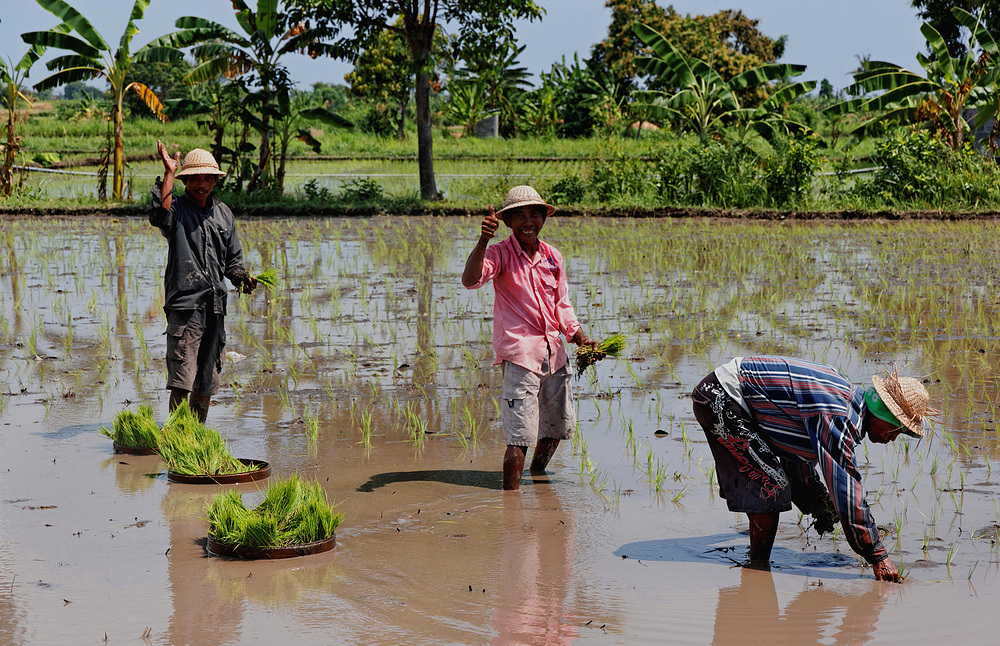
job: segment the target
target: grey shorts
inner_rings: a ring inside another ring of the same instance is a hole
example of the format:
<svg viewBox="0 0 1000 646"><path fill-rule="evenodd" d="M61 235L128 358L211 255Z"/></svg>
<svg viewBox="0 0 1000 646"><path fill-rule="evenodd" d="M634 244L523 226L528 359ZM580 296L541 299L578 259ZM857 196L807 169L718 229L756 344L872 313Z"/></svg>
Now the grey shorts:
<svg viewBox="0 0 1000 646"><path fill-rule="evenodd" d="M212 396L218 391L226 341L223 315L214 313L209 306L194 310L167 310L167 344L166 359L168 375L167 388L178 388L203 396Z"/></svg>
<svg viewBox="0 0 1000 646"><path fill-rule="evenodd" d="M540 438L563 440L571 438L575 429L576 419L572 398L570 363L549 374L547 362L543 367L545 374L538 374L505 360L502 364L503 380L500 405L502 427L506 445L529 447L535 445Z"/></svg>

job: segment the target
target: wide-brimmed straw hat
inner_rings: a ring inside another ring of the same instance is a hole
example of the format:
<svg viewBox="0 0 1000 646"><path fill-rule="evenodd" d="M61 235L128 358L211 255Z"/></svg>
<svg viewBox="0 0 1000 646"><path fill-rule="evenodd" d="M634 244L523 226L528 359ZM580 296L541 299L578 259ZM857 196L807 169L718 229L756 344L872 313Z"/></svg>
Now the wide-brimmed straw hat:
<svg viewBox="0 0 1000 646"><path fill-rule="evenodd" d="M176 173L176 177L195 175L217 175L222 176L227 174L221 171L217 162L211 153L203 149L196 148L188 152L183 161L182 166L182 170Z"/></svg>
<svg viewBox="0 0 1000 646"><path fill-rule="evenodd" d="M555 207L547 204L540 196L535 189L530 186L524 185L512 187L508 192L503 203L502 207L498 213L502 213L515 208L531 205L540 205L546 207L546 216L550 216L556 211Z"/></svg>
<svg viewBox="0 0 1000 646"><path fill-rule="evenodd" d="M877 375L872 376L872 384L885 405L903 426L903 432L913 437L919 438L923 436L925 419L938 415L937 411L929 407L929 395L925 387L916 378L898 377L898 369L894 369L883 378Z"/></svg>

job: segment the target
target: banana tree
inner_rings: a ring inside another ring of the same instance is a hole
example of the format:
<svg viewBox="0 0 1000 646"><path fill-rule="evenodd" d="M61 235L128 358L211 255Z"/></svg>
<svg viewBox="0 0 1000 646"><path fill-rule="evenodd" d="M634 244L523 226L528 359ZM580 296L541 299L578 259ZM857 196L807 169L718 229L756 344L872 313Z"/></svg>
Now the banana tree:
<svg viewBox="0 0 1000 646"><path fill-rule="evenodd" d="M4 92L0 96L0 103L6 110L6 122L4 126L4 155L0 167L0 197L9 196L13 191L13 166L20 144L20 137L16 136L16 128L19 115L19 107L22 103L30 109L33 105L25 92L24 84L30 72L31 68L44 52L44 47L32 46L16 64L11 60L0 59L0 83ZM63 24L53 29L66 33L69 29L67 25Z"/></svg>
<svg viewBox="0 0 1000 646"><path fill-rule="evenodd" d="M153 43L167 47L182 48L194 46L193 53L200 64L184 78L189 83L209 82L221 75L234 80L251 74L259 90L250 94L257 101L260 118L256 126L262 136L258 151L258 164L246 190L253 191L261 187L261 178L272 171L272 139L275 134L271 126L272 120L281 116L279 102L287 102L291 83L280 59L287 54L304 51L313 57L334 52L333 46L321 41L331 33L327 27L308 28L304 23L286 26L285 10L279 10L279 0L258 0L256 12L243 0L232 0L238 22L244 33L239 33L211 20L190 16L179 18L174 25L180 30L159 38Z"/></svg>
<svg viewBox="0 0 1000 646"><path fill-rule="evenodd" d="M124 187L123 96L130 90L135 91L147 106L162 120L166 120L160 101L153 91L141 82L126 83L129 69L137 61L160 62L181 60L184 54L174 49L148 44L132 53L131 48L132 40L139 30L135 23L142 18L150 0L135 0L126 28L120 39L117 49L112 50L102 36L84 16L63 0L37 0L39 5L62 20L68 31L59 27L46 31L35 31L22 34L22 39L29 45L62 49L71 52L47 62L47 69L56 72L33 86L37 90L45 90L75 81L105 78L109 84L112 102L110 143L113 150L112 199L122 200ZM105 180L99 181L99 195L103 198L106 193Z"/></svg>
<svg viewBox="0 0 1000 646"><path fill-rule="evenodd" d="M279 163L275 175L278 190L283 192L285 175L285 163L288 145L293 137L309 145L315 153L321 153L321 142L315 138L311 130L300 126L307 122L316 121L324 124L340 128L353 128L353 123L339 115L322 107L303 107L302 105L292 106L293 101L289 104L282 106L282 117L276 122L277 142L279 149Z"/></svg>
<svg viewBox="0 0 1000 646"><path fill-rule="evenodd" d="M1000 137L1000 119L996 119L1000 111L1000 57L1000 47L997 42L997 38L982 24L982 14L977 17L958 7L953 7L952 12L958 23L969 30L971 37L980 47L984 55L978 59L979 64L985 68L986 74L979 86L970 92L970 101L977 109L974 128L978 128L992 120L993 124L988 137L987 148L992 157L996 154L998 137Z"/></svg>
<svg viewBox="0 0 1000 646"><path fill-rule="evenodd" d="M879 61L864 61L860 70L854 74L854 84L846 88L849 93L862 96L833 105L826 111L831 114L868 113L873 114L853 129L854 133L864 136L869 134L880 124L926 124L954 150L962 145L969 125L962 114L968 103L989 79L990 59L988 53L976 58L971 45L963 56L953 58L944 39L934 27L925 22L920 29L934 58L919 53L916 58L926 73L926 77L889 62Z"/></svg>
<svg viewBox="0 0 1000 646"><path fill-rule="evenodd" d="M652 51L652 55L637 58L636 62L642 70L671 90L649 90L636 92L636 102L647 109L652 117L676 118L703 138L709 137L724 125L736 125L744 136L752 129L768 139L777 132L809 130L805 126L787 119L782 112L785 105L815 88L816 81L789 83L788 79L803 74L805 65L772 63L759 66L727 79L706 62L683 53L665 37L645 24L635 23L633 27L636 34ZM768 90L769 96L758 105L750 107L741 97L759 89Z"/></svg>

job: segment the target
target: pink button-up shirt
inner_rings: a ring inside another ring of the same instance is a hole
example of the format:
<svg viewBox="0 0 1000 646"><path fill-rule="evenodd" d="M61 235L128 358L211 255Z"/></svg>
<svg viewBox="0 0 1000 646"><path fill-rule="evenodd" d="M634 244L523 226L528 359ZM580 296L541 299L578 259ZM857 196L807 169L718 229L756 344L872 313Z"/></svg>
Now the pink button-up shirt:
<svg viewBox="0 0 1000 646"><path fill-rule="evenodd" d="M482 275L479 281L468 289L476 289L493 279L495 295L494 302L494 323L492 341L496 357L495 365L507 361L539 374L546 356L550 351L549 369L553 372L565 365L568 358L559 334L572 338L580 328L577 318L568 297L568 285L562 256L556 248L541 241L535 256L530 259L512 235L500 243L490 246L485 252Z"/></svg>

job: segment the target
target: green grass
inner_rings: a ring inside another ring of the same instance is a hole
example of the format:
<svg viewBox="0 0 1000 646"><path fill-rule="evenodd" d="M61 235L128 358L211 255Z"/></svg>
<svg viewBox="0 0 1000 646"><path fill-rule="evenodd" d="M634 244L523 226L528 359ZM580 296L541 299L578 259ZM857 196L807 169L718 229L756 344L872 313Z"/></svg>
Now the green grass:
<svg viewBox="0 0 1000 646"><path fill-rule="evenodd" d="M160 428L153 418L153 409L147 405L141 405L136 412L124 410L115 415L112 429L103 427L98 431L111 438L116 443L122 446L137 448L158 448L161 436Z"/></svg>
<svg viewBox="0 0 1000 646"><path fill-rule="evenodd" d="M208 506L209 533L214 540L227 544L261 548L284 547L309 543L330 538L341 523L344 514L334 513L323 488L316 482L305 482L295 474L288 478L275 481L269 485L264 500L254 509L248 509L244 504L241 493L234 491L226 492L215 497Z"/></svg>
<svg viewBox="0 0 1000 646"><path fill-rule="evenodd" d="M185 401L170 414L163 430L160 445L160 455L167 463L170 471L184 475L221 475L244 472L249 469L245 464L233 457L220 434L215 430L204 426L190 409Z"/></svg>

